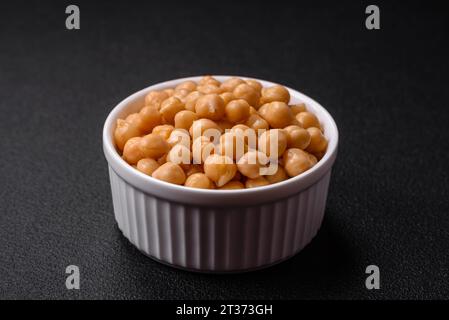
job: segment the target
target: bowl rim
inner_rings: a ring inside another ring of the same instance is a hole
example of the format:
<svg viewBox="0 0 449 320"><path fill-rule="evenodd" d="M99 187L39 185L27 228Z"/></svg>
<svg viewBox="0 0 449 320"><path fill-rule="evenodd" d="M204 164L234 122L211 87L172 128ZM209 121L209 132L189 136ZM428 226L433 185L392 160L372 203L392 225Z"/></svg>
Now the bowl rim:
<svg viewBox="0 0 449 320"><path fill-rule="evenodd" d="M155 90L161 90L173 87L182 82L190 80L197 81L203 76L190 76L161 82L147 87L132 94L124 99L111 110L105 121L103 128L103 150L107 161L112 170L128 183L146 193L160 198L182 203L210 206L235 206L252 205L274 201L299 192L309 187L316 182L331 169L336 157L339 136L337 127L334 120L327 110L316 101L304 94L287 86L282 85L288 89L293 100L304 102L309 109L318 117L324 128L324 133L329 142L325 155L315 166L299 175L277 183L255 188L231 190L225 190L190 188L158 180L137 170L123 160L116 149L113 137L116 121L125 110L129 109L132 104L136 105L138 101L143 100L148 91ZM273 82L251 77L228 75L213 75L218 81L224 81L232 77L238 77L244 79L253 79L259 81L265 87L280 84Z"/></svg>

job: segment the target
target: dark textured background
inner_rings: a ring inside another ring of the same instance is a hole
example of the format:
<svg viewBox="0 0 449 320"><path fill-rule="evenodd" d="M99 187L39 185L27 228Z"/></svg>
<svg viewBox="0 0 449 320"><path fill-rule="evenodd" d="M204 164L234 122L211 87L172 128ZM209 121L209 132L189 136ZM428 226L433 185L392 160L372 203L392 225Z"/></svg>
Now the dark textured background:
<svg viewBox="0 0 449 320"><path fill-rule="evenodd" d="M377 3L381 10L381 31L367 31L364 26L366 2L353 1L323 2L312 1L307 4L247 2L188 3L137 1L73 1L81 8L81 31L65 30L65 1L1 1L0 9L0 298L111 298L126 299L215 298L320 299L449 298L448 140L449 136L449 10L437 1ZM333 174L324 224L314 241L296 257L273 268L249 274L220 276L192 274L161 265L143 256L122 236L114 222L107 169L101 146L101 127L110 109L130 93L160 81L205 73L246 75L282 83L299 90L321 102L335 118L341 134L339 153ZM365 267L374 263L381 268L381 290L369 291L364 288ZM71 263L81 267L81 291L68 291L65 287L65 267Z"/></svg>

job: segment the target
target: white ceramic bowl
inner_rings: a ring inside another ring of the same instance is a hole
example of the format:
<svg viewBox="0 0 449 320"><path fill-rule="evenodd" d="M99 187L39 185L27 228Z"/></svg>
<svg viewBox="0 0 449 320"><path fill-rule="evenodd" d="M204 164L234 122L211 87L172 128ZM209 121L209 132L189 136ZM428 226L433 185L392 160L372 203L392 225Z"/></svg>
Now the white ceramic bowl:
<svg viewBox="0 0 449 320"><path fill-rule="evenodd" d="M266 267L284 260L294 255L310 242L320 228L323 218L332 166L337 154L338 132L335 122L327 111L317 102L293 89L288 88L293 102L304 102L309 110L316 114L323 126L325 135L329 143L325 155L314 167L298 176L276 184L251 189L235 190L209 190L188 188L157 180L136 170L125 162L116 150L113 137L116 120L140 109L144 103L144 98L148 91L169 88L187 80L197 81L202 77L190 77L156 84L133 94L118 104L107 117L103 132L103 150L108 163L115 219L126 238L145 254L161 262L177 267L194 271L211 272L231 272L246 271ZM275 84L271 82L260 80L264 87ZM222 82L231 76L214 76Z"/></svg>

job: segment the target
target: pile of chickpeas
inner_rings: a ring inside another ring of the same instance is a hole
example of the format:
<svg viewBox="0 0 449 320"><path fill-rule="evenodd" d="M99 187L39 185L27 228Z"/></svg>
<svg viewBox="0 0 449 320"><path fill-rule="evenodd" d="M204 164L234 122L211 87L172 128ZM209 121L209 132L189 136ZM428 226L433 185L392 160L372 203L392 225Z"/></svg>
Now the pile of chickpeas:
<svg viewBox="0 0 449 320"><path fill-rule="evenodd" d="M328 144L319 121L315 115L308 111L304 103L290 105L290 94L285 87L278 85L264 88L260 82L252 79L243 79L234 77L222 82L211 76L205 76L198 82L186 81L173 88L150 92L146 95L144 105L139 112L128 115L125 119L118 119L114 135L116 146L125 161L143 173L163 181L194 188L227 190L259 187L276 183L298 175L313 167L323 156ZM276 160L277 166L275 171L263 176L260 169L267 166L267 159ZM249 144L248 135L240 135L236 133L248 133L252 129L255 134L255 141ZM206 136L207 129L214 129L220 133L219 137ZM178 161L182 152L189 155L189 163ZM238 143L243 146L243 153L234 152ZM192 152L194 147L199 148L199 153ZM277 146L275 153L270 145ZM200 132L199 136L194 137L194 132Z"/></svg>

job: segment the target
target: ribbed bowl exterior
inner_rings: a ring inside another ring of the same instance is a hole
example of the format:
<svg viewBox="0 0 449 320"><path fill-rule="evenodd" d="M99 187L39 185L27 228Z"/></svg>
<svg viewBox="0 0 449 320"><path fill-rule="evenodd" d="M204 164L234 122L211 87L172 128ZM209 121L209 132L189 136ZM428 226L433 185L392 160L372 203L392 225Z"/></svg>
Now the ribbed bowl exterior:
<svg viewBox="0 0 449 320"><path fill-rule="evenodd" d="M310 242L320 228L324 214L331 171L330 169L318 180L308 188L290 196L276 201L252 206L222 207L218 204L213 207L192 205L169 201L141 191L128 183L109 166L109 170L115 218L121 231L135 246L150 257L177 267L204 272L232 272L245 271L264 267L286 259L295 254Z"/></svg>

